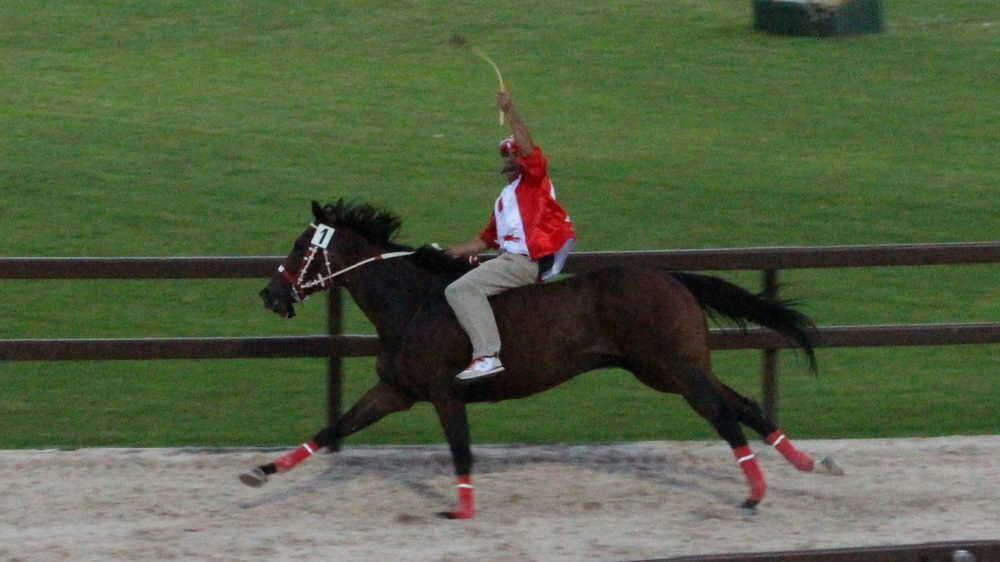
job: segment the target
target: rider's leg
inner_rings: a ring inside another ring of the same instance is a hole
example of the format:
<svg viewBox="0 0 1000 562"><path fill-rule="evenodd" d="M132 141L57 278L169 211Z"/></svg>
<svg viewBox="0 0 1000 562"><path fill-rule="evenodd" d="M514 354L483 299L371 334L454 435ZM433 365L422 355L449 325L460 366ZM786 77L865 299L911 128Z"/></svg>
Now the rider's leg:
<svg viewBox="0 0 1000 562"><path fill-rule="evenodd" d="M496 355L500 349L500 338L493 313L488 301L488 297L510 289L527 285L536 282L538 275L538 264L527 256L508 253L503 253L492 260L488 260L450 284L445 290L445 295L459 322L471 340L474 358Z"/></svg>

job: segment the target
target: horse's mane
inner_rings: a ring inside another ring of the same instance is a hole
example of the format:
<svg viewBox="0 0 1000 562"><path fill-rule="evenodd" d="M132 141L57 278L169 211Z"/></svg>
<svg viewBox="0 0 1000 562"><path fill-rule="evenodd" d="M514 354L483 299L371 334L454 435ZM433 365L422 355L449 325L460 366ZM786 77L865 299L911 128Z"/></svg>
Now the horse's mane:
<svg viewBox="0 0 1000 562"><path fill-rule="evenodd" d="M373 244L390 251L399 251L412 250L412 247L401 245L394 241L402 226L402 219L390 211L365 203L356 203L339 199L322 207L322 216L317 218L334 225L351 229Z"/></svg>
<svg viewBox="0 0 1000 562"><path fill-rule="evenodd" d="M417 249L412 257L415 263L427 270L444 276L450 280L456 279L475 267L475 266L465 259L452 257L433 245L424 245Z"/></svg>
<svg viewBox="0 0 1000 562"><path fill-rule="evenodd" d="M351 229L373 244L387 251L415 251L411 258L417 265L430 272L444 275L451 279L459 277L474 267L466 260L451 257L436 247L428 244L416 249L397 243L395 239L402 227L402 219L391 211L365 203L356 203L339 199L322 207L322 216L317 218L334 225Z"/></svg>

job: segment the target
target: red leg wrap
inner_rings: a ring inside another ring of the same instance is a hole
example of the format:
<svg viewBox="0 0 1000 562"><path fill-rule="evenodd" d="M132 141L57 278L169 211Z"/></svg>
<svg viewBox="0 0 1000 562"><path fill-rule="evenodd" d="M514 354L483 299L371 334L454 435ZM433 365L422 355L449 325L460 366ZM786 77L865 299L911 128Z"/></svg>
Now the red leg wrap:
<svg viewBox="0 0 1000 562"><path fill-rule="evenodd" d="M766 437L766 443L773 446L794 466L801 471L809 472L813 471L815 463L813 459L807 454L797 450L780 430L777 430Z"/></svg>
<svg viewBox="0 0 1000 562"><path fill-rule="evenodd" d="M474 515L474 489L471 483L471 478L467 475L461 475L458 477L457 490L457 502L454 514L455 519L461 519L472 518Z"/></svg>
<svg viewBox="0 0 1000 562"><path fill-rule="evenodd" d="M766 484L762 473L752 452L748 446L744 446L733 449L734 454L748 482L750 489L750 495L747 502L754 505L760 502L763 498L766 492Z"/></svg>
<svg viewBox="0 0 1000 562"><path fill-rule="evenodd" d="M275 460L274 463L279 472L284 472L290 470L302 461L316 452L319 448L314 442L310 441L302 445L291 452Z"/></svg>

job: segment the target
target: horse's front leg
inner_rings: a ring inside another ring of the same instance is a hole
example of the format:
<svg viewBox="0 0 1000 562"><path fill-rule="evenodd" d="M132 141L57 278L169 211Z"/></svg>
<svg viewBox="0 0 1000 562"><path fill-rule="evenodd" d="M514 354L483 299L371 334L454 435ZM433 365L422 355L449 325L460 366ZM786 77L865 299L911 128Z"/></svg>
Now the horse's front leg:
<svg viewBox="0 0 1000 562"><path fill-rule="evenodd" d="M399 390L380 382L357 401L350 410L339 418L333 426L329 426L318 432L312 439L290 452L269 463L252 468L240 474L239 478L242 483L252 487L259 487L266 483L270 474L287 471L322 448L327 447L352 434L374 423L389 414L410 408L415 401Z"/></svg>
<svg viewBox="0 0 1000 562"><path fill-rule="evenodd" d="M466 519L474 517L474 498L473 487L471 483L471 469L473 462L471 451L467 416L465 404L457 399L451 399L443 401L433 401L450 448L457 480L457 501L454 511L441 513L441 516L452 519Z"/></svg>

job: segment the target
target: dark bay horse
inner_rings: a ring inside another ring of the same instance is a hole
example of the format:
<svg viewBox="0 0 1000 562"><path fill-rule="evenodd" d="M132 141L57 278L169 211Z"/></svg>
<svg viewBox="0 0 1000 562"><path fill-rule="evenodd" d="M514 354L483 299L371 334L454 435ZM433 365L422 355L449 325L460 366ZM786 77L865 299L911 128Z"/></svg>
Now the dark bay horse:
<svg viewBox="0 0 1000 562"><path fill-rule="evenodd" d="M393 242L402 221L390 212L364 204L338 202L322 206L313 201L314 222L294 242L293 249L261 294L265 307L286 318L294 315L294 305L310 294L333 287L344 286L376 328L382 350L375 361L379 381L335 422L298 448L268 464L245 471L239 477L246 485L261 486L271 474L288 470L313 453L393 413L410 408L417 401L428 401L435 407L451 450L458 483L458 502L450 518L473 517L472 465L466 403L523 398L554 387L577 375L597 368L618 367L630 371L644 384L660 392L681 394L696 412L705 418L732 448L751 490L743 506L751 509L765 497L765 481L739 424L751 427L800 471L838 471L828 458L818 463L795 447L755 403L717 379L711 369L706 310L742 325L749 321L777 331L801 346L815 372L810 320L784 303L755 295L716 277L624 267L613 267L502 293L491 299L500 330L506 371L493 378L460 386L453 378L468 362L472 347L443 296L443 288L472 266L427 245L416 250Z"/></svg>

